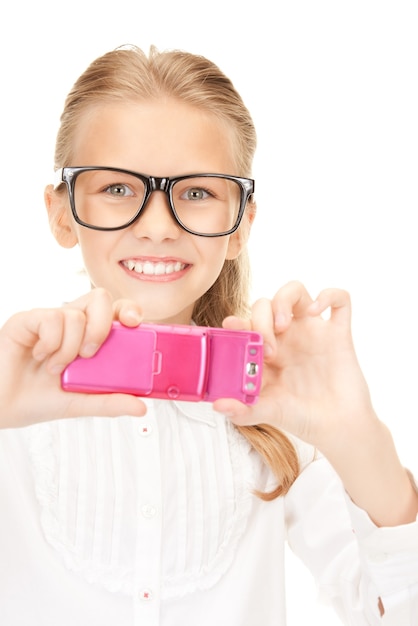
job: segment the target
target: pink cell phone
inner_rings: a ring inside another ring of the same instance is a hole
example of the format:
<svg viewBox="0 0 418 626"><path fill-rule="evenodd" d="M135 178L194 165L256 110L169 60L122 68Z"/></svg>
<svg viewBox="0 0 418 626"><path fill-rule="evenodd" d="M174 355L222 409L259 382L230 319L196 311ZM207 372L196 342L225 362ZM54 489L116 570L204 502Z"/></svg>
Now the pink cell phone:
<svg viewBox="0 0 418 626"><path fill-rule="evenodd" d="M62 375L62 386L64 390L88 393L104 393L117 392L149 397L195 401L213 401L218 398L235 398L247 404L255 404L260 393L263 359L263 344L261 335L253 331L239 331L188 325L143 324L132 329L114 322L108 337L94 356L89 358L78 357L66 367Z"/></svg>

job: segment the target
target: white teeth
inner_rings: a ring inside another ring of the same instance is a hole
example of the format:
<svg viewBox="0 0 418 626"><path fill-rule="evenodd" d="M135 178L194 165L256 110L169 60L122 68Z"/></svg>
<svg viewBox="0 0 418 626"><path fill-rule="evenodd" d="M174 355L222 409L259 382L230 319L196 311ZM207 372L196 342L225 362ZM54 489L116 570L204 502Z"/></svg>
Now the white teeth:
<svg viewBox="0 0 418 626"><path fill-rule="evenodd" d="M180 271L186 267L186 265L180 262L171 263L167 263L161 262L155 263L148 261L142 263L138 261L136 262L132 260L128 260L123 262L124 266L128 268L130 271L134 271L137 273L141 273L147 275L165 275Z"/></svg>
<svg viewBox="0 0 418 626"><path fill-rule="evenodd" d="M145 262L143 265L142 269L142 273L146 274L147 275L151 275L155 274L155 265L149 262ZM137 267L135 265L135 271L137 271Z"/></svg>
<svg viewBox="0 0 418 626"><path fill-rule="evenodd" d="M163 262L159 263L155 266L155 274L158 275L162 275L166 273L166 266Z"/></svg>

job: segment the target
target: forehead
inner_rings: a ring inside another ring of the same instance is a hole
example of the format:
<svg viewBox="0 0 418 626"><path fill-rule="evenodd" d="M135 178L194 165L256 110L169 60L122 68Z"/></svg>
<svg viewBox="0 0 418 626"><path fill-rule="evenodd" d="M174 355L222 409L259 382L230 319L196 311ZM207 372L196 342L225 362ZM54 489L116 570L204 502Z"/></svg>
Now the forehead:
<svg viewBox="0 0 418 626"><path fill-rule="evenodd" d="M164 98L162 99L123 103L119 102L105 103L86 110L79 120L73 143L73 165L103 165L131 169L158 176L169 176L195 172L213 172L237 174L235 149L236 143L233 130L225 121L211 113L177 100Z"/></svg>

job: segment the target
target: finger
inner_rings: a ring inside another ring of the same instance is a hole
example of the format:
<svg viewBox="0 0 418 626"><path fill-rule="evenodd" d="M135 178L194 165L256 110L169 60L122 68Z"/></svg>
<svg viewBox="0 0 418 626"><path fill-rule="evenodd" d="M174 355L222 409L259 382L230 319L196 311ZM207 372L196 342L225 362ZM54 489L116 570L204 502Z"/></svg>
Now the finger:
<svg viewBox="0 0 418 626"><path fill-rule="evenodd" d="M81 348L79 354L84 357L90 357L97 351L109 334L113 317L112 298L110 294L107 290L100 288L94 288L91 292L66 305L65 308L78 309L85 313L86 319L85 330Z"/></svg>
<svg viewBox="0 0 418 626"><path fill-rule="evenodd" d="M273 316L271 302L268 298L261 298L253 304L251 311L251 319L246 319L233 316L227 317L223 322L223 327L233 330L241 330L254 331L259 333L263 336L264 352L264 356L269 357L274 353L276 342L274 333Z"/></svg>
<svg viewBox="0 0 418 626"><path fill-rule="evenodd" d="M40 360L57 349L59 342L59 338L62 334L63 320L59 309L32 309L32 310L20 312L15 314L7 320L2 329L2 334L3 340L7 340L12 346L33 350ZM47 340L49 333L51 336L50 341ZM56 338L52 337L55 333Z"/></svg>
<svg viewBox="0 0 418 626"><path fill-rule="evenodd" d="M322 315L328 308L330 311L330 319L337 323L340 323L347 326L351 324L351 301L349 293L345 290L334 288L329 288L320 292L320 293L316 299L309 308L309 313L312 315Z"/></svg>
<svg viewBox="0 0 418 626"><path fill-rule="evenodd" d="M303 317L307 314L307 310L313 301L310 295L302 283L295 281L291 281L278 290L274 297L272 302L275 328L280 331L287 328L293 318Z"/></svg>
<svg viewBox="0 0 418 626"><path fill-rule="evenodd" d="M65 417L72 418L93 415L99 417L115 417L123 415L140 416L145 415L147 409L145 403L138 397L126 394L83 394L79 393L65 392L67 403L65 410Z"/></svg>
<svg viewBox="0 0 418 626"><path fill-rule="evenodd" d="M256 405L250 406L242 403L234 399L218 399L213 404L214 410L222 414L229 419L233 423L237 425L244 426L255 425L261 423L274 423L274 421L278 421L277 408L274 408L270 400L260 397Z"/></svg>
<svg viewBox="0 0 418 626"><path fill-rule="evenodd" d="M68 313L61 309L34 309L29 311L18 313L11 318L5 326L10 338L17 344L23 347L32 349L32 356L38 361L42 361L59 351L62 346L63 339L65 334L66 320ZM73 323L79 337L83 335L84 331L84 314L80 311L73 311ZM80 343L78 339L77 346L77 351Z"/></svg>
<svg viewBox="0 0 418 626"><path fill-rule="evenodd" d="M143 313L141 308L134 302L130 300L126 299L118 299L113 304L113 318L119 321L126 326L133 327L137 326L141 322L143 318Z"/></svg>
<svg viewBox="0 0 418 626"><path fill-rule="evenodd" d="M237 316L229 316L222 321L222 327L231 330L239 330L252 331L252 324L250 319L241 318Z"/></svg>
<svg viewBox="0 0 418 626"><path fill-rule="evenodd" d="M276 343L273 312L272 305L272 301L266 298L259 298L253 305L251 311L251 321L253 330L260 333L263 337L264 349L264 355L267 359L275 353Z"/></svg>
<svg viewBox="0 0 418 626"><path fill-rule="evenodd" d="M58 373L78 354L83 340L86 320L84 313L76 309L35 309L17 314L9 319L4 328L16 349L31 349L32 357L39 362L46 361L47 370L51 373Z"/></svg>
<svg viewBox="0 0 418 626"><path fill-rule="evenodd" d="M47 367L50 372L56 373L68 363L75 358L80 351L85 333L86 318L82 311L72 309L70 310L58 309L50 312L42 318L39 327L39 341L33 352L35 359L39 360L43 353L48 355L48 360Z"/></svg>

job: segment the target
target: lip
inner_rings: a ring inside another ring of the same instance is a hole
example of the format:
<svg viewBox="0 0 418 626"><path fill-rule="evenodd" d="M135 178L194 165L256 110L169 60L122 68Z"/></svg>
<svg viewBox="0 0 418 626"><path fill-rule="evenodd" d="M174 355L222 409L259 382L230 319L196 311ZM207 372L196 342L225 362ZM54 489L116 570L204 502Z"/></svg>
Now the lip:
<svg viewBox="0 0 418 626"><path fill-rule="evenodd" d="M119 264L122 268L129 276L139 280L157 282L169 282L181 278L190 269L191 265L185 261L177 258L145 257L128 257L120 261Z"/></svg>

